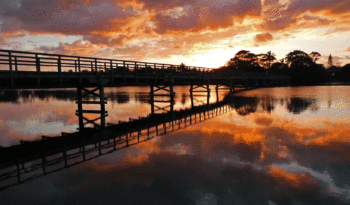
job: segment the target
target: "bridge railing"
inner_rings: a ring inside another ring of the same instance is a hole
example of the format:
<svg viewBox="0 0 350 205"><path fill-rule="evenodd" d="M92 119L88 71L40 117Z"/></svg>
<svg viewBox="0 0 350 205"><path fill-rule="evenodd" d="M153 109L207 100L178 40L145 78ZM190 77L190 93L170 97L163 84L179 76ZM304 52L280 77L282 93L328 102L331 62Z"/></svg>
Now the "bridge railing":
<svg viewBox="0 0 350 205"><path fill-rule="evenodd" d="M88 57L63 55L21 51L5 50L0 50L0 70L9 71L15 73L19 71L30 71L39 73L42 72L59 72L57 73L66 72L78 73L93 72L104 72L126 74L124 73L133 72L142 75L158 75L167 73L178 74L185 74L209 72L213 69L210 68L189 66L183 68L179 65L147 62L133 61L113 59Z"/></svg>

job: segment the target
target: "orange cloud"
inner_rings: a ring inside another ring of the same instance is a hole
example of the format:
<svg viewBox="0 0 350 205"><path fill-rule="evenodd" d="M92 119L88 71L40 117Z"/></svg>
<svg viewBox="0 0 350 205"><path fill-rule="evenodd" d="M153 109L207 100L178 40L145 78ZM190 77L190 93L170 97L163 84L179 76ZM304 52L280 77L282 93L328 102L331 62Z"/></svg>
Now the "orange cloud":
<svg viewBox="0 0 350 205"><path fill-rule="evenodd" d="M66 43L59 43L59 46L57 47L42 46L38 48L40 50L47 53L64 54L71 55L75 55L92 56L100 52L101 47L91 44L93 43L88 42L84 43L80 40L76 40L78 41L74 41L72 44Z"/></svg>

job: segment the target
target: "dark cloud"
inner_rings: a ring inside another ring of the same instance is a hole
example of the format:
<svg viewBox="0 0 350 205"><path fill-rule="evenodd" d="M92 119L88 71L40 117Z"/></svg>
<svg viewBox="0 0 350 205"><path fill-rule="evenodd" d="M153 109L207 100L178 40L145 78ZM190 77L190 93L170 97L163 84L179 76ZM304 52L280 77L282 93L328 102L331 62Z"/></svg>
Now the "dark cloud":
<svg viewBox="0 0 350 205"><path fill-rule="evenodd" d="M269 33L260 33L262 34L257 34L254 39L255 41L255 42L259 43L271 41L273 40L273 36Z"/></svg>
<svg viewBox="0 0 350 205"><path fill-rule="evenodd" d="M308 1L297 0L293 1L288 1L281 3L278 1L271 1L265 2L263 10L264 10L263 15L264 23L260 26L265 29L270 30L289 30L294 33L296 29L313 28L317 28L329 25L332 27L338 28L342 24L348 24L343 22L343 18L342 15L350 12L350 3L347 1L335 0L337 1L328 1L316 0ZM349 31L349 28L344 29Z"/></svg>
<svg viewBox="0 0 350 205"><path fill-rule="evenodd" d="M197 3L192 5L184 11L183 15L176 17L169 16L162 13L158 13L155 17L155 21L157 22L157 32L162 33L178 31L186 31L195 32L203 30L215 30L221 28L226 28L231 26L235 23L235 18L243 18L247 15L256 16L260 15L261 9L261 3L259 0L247 1L231 1L205 2L198 1Z"/></svg>

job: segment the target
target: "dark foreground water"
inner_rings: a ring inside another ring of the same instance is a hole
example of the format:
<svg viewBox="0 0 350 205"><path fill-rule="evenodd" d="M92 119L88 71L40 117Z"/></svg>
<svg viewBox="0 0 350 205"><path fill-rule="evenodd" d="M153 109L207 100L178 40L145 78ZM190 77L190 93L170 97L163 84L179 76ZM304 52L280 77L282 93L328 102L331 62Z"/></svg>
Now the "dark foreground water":
<svg viewBox="0 0 350 205"><path fill-rule="evenodd" d="M196 204L200 205L211 204L350 204L350 87L340 86L320 87L268 88L239 93L234 96L231 112L153 139L77 165L6 189L0 192L1 204ZM43 134L53 134L68 130L74 131L77 127L77 118L74 114L76 109L74 90L54 91L50 92L26 91L11 94L2 92L0 107L0 146L9 146L15 144L24 139L28 140L38 138ZM150 111L147 94L148 88L133 87L135 88L113 88L106 92L109 98L107 123L148 115ZM188 87L176 87L176 109L190 106ZM196 104L206 103L205 97L197 97ZM216 96L214 92L210 99L211 103L216 101ZM226 93L221 93L218 98L223 99Z"/></svg>

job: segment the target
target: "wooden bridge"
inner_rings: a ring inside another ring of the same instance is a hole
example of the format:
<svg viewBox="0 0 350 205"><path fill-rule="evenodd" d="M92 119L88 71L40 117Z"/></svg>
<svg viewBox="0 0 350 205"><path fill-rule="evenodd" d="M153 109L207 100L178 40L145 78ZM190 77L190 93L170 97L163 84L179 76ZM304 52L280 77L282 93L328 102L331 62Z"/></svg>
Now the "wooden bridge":
<svg viewBox="0 0 350 205"><path fill-rule="evenodd" d="M227 89L232 93L237 89L246 89L271 86L284 86L289 84L290 76L276 75L264 73L257 73L241 72L230 75L222 75L214 69L199 67L132 61L39 53L7 50L0 50L0 89L45 88L76 87L77 91L76 101L78 109L76 113L79 121L79 131L71 134L64 133L60 136L52 137L43 136L42 140L33 142L22 142L22 144L7 148L0 148L0 167L9 171L0 171L0 181L15 178L17 183L24 182L22 175L31 170L43 169L42 174L50 173L48 167L62 163L64 168L69 167L69 159L75 159L80 156L82 160L72 164L87 160L87 153L98 152L98 156L102 154L102 150L109 149L108 153L148 139L163 133L195 123L231 110L228 102L226 101L209 104L210 85L215 85L217 94L221 89ZM145 85L150 86L149 101L151 105L151 112L148 117L115 124L106 123L106 117L109 113L105 109L105 105L108 99L104 95L104 86L127 86L130 85ZM190 85L190 92L192 108L188 110L174 111L174 85ZM194 106L194 98L199 92L207 96L207 102L200 106ZM84 110L84 104L96 104L100 106L97 110ZM25 168L25 164L40 159L40 164L34 164L29 168ZM96 118L88 119L85 114L97 114ZM94 129L88 126L88 124L92 124ZM71 150L75 150L72 155Z"/></svg>
<svg viewBox="0 0 350 205"><path fill-rule="evenodd" d="M229 76L215 72L215 69L202 67L186 66L148 62L131 61L112 59L75 56L50 54L8 50L0 50L0 88L44 88L67 87L77 87L77 85L92 86L99 82L103 83L107 86L146 85L153 83L161 84L167 82L172 79L175 85L188 84L203 81L209 81L209 84L224 84L229 85L230 81L233 86L269 86L284 85L288 84L290 80L290 76L277 75L262 73L242 72L238 72Z"/></svg>

